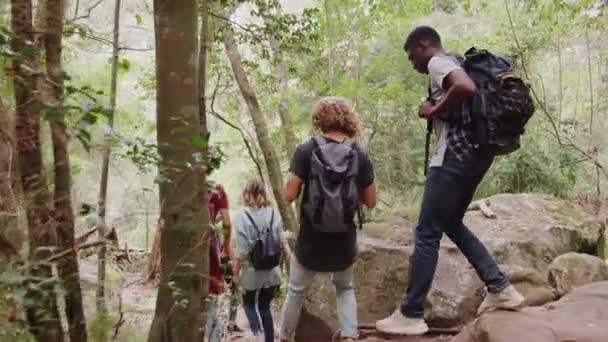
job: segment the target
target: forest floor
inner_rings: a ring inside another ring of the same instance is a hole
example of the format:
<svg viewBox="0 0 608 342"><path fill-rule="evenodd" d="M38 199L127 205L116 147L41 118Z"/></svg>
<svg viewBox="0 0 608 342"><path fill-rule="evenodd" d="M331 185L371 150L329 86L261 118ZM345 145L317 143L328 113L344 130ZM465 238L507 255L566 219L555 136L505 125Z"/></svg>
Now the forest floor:
<svg viewBox="0 0 608 342"><path fill-rule="evenodd" d="M127 269L119 270L112 262L108 268L107 287L108 305L112 314L112 321L107 328L114 334L118 325L117 341L146 341L147 333L153 319L156 302L157 288L154 283L145 281L141 272L143 268L143 262L140 264L134 264ZM80 259L80 272L86 312L88 319L94 317L95 309L95 292L97 280L97 264L95 255ZM421 337L403 337L382 335L371 329L361 329L361 341L375 342L382 341L415 342L448 342L452 336L446 335L433 335ZM234 333L226 338L227 341L256 341L248 331L248 324L242 309L238 310L237 324L242 332ZM273 317L280 318L280 308L276 307ZM275 329L278 334L278 318ZM118 324L121 317L123 322Z"/></svg>

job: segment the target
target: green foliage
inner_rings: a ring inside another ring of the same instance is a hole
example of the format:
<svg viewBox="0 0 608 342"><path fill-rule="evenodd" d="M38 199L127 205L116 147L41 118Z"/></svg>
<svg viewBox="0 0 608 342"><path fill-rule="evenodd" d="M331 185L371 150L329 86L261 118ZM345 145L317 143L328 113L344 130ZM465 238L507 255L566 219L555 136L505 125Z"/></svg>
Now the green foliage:
<svg viewBox="0 0 608 342"><path fill-rule="evenodd" d="M535 138L526 139L522 150L497 160L488 175L480 191L482 197L500 193L526 193L531 192L546 193L564 197L570 194L580 172L580 163L577 162L575 152L570 149L554 144L550 146L541 146L541 139Z"/></svg>
<svg viewBox="0 0 608 342"><path fill-rule="evenodd" d="M115 322L114 317L107 312L97 312L95 316L90 320L89 329L89 337L94 341L98 341L107 340L112 331Z"/></svg>

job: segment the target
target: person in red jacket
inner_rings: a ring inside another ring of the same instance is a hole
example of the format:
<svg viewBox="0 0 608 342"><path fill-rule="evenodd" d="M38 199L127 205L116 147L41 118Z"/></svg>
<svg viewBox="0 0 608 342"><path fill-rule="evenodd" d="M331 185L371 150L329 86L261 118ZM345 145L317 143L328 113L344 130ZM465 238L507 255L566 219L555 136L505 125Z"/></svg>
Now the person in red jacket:
<svg viewBox="0 0 608 342"><path fill-rule="evenodd" d="M222 185L212 181L208 181L209 185L208 196L208 204L209 214L212 229L209 232L209 292L206 333L208 341L213 342L221 340L221 336L224 331L224 326L220 317L218 301L220 295L224 293L224 278L231 279L231 271L229 265L223 265L222 260L230 260L231 253L230 244L231 221L230 221L228 197Z"/></svg>
<svg viewBox="0 0 608 342"><path fill-rule="evenodd" d="M231 292L230 311L228 323L228 328L234 329L236 318L236 308L238 304L236 300L235 287L232 281L232 272L230 262L232 255L230 246L231 236L231 224L228 197L222 185L207 178L208 187L207 198L207 205L209 212L210 223L209 238L209 297L205 307L207 311L207 320L206 335L209 342L221 341L225 328L224 323L220 317L219 302L219 297L226 290L224 284L228 283ZM221 165L222 154L210 149L209 169L208 176Z"/></svg>

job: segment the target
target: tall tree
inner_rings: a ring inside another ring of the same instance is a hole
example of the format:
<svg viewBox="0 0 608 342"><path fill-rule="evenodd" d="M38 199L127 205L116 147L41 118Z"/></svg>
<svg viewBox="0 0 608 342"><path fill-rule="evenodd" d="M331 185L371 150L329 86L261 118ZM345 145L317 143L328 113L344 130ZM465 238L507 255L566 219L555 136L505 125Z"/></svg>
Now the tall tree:
<svg viewBox="0 0 608 342"><path fill-rule="evenodd" d="M199 120L201 128L201 133L208 143L210 135L208 131L207 122L207 97L208 55L211 44L211 32L209 10L209 1L205 0L200 0L200 21L199 44L199 87L198 91L199 103ZM203 279L207 280L209 273L209 248L207 236L208 230L206 225L204 231L203 240L201 244L202 258L202 273ZM210 222L209 212L205 204L208 202L208 195L207 191L202 191L201 196L201 204L204 208L202 214L203 218L203 222ZM204 285L201 292L201 299L202 303L206 303L209 289L208 286L208 281L204 281ZM207 320L205 304L203 306L203 323ZM203 151L204 155L208 153L208 144L204 144ZM205 325L202 326L204 337L204 331Z"/></svg>
<svg viewBox="0 0 608 342"><path fill-rule="evenodd" d="M295 217L292 209L283 198L282 193L283 179L280 167L279 159L271 141L267 122L262 111L256 94L249 81L243 66L242 58L235 40L233 29L226 21L222 26L222 40L236 81L248 108L265 161L273 193L285 225L289 230L294 231L297 229Z"/></svg>
<svg viewBox="0 0 608 342"><path fill-rule="evenodd" d="M14 139L14 120L0 97L0 238L7 244L7 250L14 254L21 249L21 245L23 241L23 237L19 227L17 197L13 181L16 177L15 173L17 160Z"/></svg>
<svg viewBox="0 0 608 342"><path fill-rule="evenodd" d="M120 25L120 16L121 0L116 0L114 10L114 26L113 31L111 73L110 96L110 100L108 116L108 124L111 130L113 130L116 105L117 83L119 55L120 49L119 45ZM107 195L110 155L110 140L107 136L103 151L101 176L98 203L99 226L98 231L99 238L103 241L106 237L107 226L105 221L107 208ZM101 317L105 316L107 309L106 305L105 292L106 266L106 257L107 245L103 243L98 252L98 274L96 296L97 313Z"/></svg>
<svg viewBox="0 0 608 342"><path fill-rule="evenodd" d="M71 187L70 160L68 150L68 135L66 131L64 103L64 72L62 66L62 43L64 8L64 0L45 0L45 30L44 34L45 56L50 98L53 102L50 107L50 123L54 160L54 222L57 226L58 245L63 250L70 250L71 252L59 260L58 265L59 276L65 289L65 309L68 322L68 331L71 342L83 342L87 340L86 320L83 307L77 255L74 249L74 217L71 198Z"/></svg>
<svg viewBox="0 0 608 342"><path fill-rule="evenodd" d="M290 108L289 97L289 78L285 64L283 60L283 56L280 43L272 34L269 39L270 46L272 51L276 78L278 83L279 98L280 96L278 111L281 122L285 143L285 148L288 160L294 154L297 144L297 139L293 129L293 124L289 112Z"/></svg>
<svg viewBox="0 0 608 342"><path fill-rule="evenodd" d="M46 342L63 341L63 332L59 315L51 265L43 261L50 256L52 248L56 246L57 240L51 221L51 215L49 207L50 200L43 171L40 131L40 103L33 92L36 88L38 74L37 69L38 48L35 43L32 21L32 0L11 0L11 26L14 37L11 42L11 48L20 56L13 60L16 115L16 132L20 175L23 190L28 229L29 257L31 263L30 274L34 277L26 294L26 316L31 332L37 340Z"/></svg>
<svg viewBox="0 0 608 342"><path fill-rule="evenodd" d="M160 160L159 166L160 180L159 184L161 244L161 275L155 315L149 335L149 341L198 341L202 339L201 296L203 289L203 245L207 242L206 230L209 223L204 221L206 206L202 205L203 174L196 156L200 154L201 132L199 118L199 89L197 35L197 0L154 0L156 51L157 103L157 135Z"/></svg>

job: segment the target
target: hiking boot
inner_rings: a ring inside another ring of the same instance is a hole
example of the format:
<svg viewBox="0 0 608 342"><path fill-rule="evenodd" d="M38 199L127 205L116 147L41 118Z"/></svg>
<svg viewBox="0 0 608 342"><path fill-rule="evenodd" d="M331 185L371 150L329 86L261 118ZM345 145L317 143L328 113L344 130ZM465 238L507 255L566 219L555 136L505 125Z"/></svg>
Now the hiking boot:
<svg viewBox="0 0 608 342"><path fill-rule="evenodd" d="M510 285L502 291L498 293L489 293L489 291L478 309L477 314L480 315L486 312L488 312L501 309L506 310L517 310L523 305L525 298L511 285Z"/></svg>
<svg viewBox="0 0 608 342"><path fill-rule="evenodd" d="M405 335L424 335L429 329L423 318L409 318L403 315L400 309L397 309L392 315L382 320L376 321L376 329L381 332L390 334Z"/></svg>

